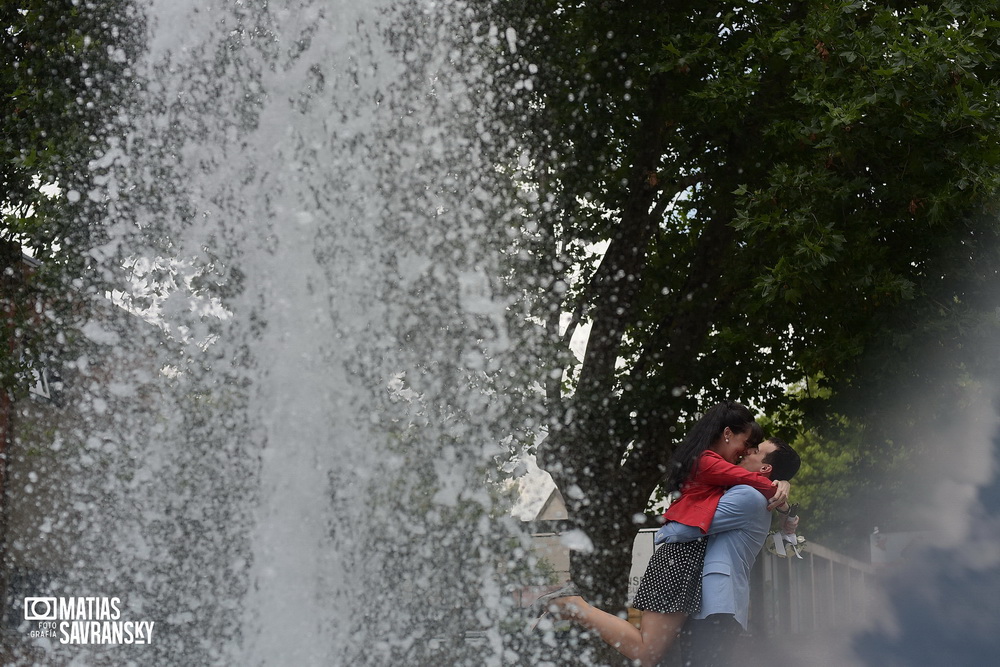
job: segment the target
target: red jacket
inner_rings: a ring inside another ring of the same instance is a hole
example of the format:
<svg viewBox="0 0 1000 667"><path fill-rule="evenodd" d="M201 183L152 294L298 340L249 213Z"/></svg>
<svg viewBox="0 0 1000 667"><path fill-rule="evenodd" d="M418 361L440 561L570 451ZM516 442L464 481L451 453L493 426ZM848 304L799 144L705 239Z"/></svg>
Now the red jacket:
<svg viewBox="0 0 1000 667"><path fill-rule="evenodd" d="M685 525L700 528L703 533L707 533L722 495L730 487L743 484L751 486L760 491L768 500L774 496L776 489L768 477L760 473L752 472L728 462L713 450L706 450L699 458L692 473L682 487L682 495L670 505L664 516L669 521L676 521Z"/></svg>

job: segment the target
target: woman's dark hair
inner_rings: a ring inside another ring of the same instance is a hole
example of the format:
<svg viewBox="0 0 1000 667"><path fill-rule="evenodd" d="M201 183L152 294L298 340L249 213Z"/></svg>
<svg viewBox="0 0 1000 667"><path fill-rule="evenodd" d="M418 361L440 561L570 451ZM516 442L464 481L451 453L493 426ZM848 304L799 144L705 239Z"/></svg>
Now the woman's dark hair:
<svg viewBox="0 0 1000 667"><path fill-rule="evenodd" d="M668 475L665 485L667 494L679 491L690 475L699 456L721 437L727 427L734 433L741 434L750 431L746 446L751 447L757 446L763 439L763 430L755 421L749 409L742 405L733 401L725 401L708 409L694 426L680 445L674 450L668 468Z"/></svg>

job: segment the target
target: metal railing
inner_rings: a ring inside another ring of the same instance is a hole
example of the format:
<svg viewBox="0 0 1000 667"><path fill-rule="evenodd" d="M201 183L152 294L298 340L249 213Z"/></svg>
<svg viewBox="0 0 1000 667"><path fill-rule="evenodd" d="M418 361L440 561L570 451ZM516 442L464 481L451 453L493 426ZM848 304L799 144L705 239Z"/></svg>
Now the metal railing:
<svg viewBox="0 0 1000 667"><path fill-rule="evenodd" d="M869 618L871 614L869 592L874 585L875 570L872 565L838 553L828 548L810 542L801 554L801 559L794 556L780 557L766 550L761 553L754 568L751 589L751 630L757 636L772 636L780 633L805 634L854 624Z"/></svg>

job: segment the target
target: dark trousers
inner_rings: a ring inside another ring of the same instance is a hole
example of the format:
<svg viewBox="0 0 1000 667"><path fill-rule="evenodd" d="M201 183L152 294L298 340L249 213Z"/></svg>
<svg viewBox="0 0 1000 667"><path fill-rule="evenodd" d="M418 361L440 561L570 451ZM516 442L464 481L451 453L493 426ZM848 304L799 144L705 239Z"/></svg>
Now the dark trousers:
<svg viewBox="0 0 1000 667"><path fill-rule="evenodd" d="M738 639L743 629L732 614L714 614L704 619L689 619L685 624L679 639L682 667L732 667L736 666L735 647Z"/></svg>

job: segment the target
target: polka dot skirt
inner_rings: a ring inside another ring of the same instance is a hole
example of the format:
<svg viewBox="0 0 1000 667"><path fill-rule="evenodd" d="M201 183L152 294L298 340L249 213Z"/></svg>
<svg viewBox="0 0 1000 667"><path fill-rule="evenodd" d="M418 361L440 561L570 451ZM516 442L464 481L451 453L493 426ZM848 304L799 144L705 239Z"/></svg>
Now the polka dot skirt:
<svg viewBox="0 0 1000 667"><path fill-rule="evenodd" d="M681 612L692 614L698 612L701 605L702 583L702 574L708 539L704 537L692 542L661 545L654 553L649 562L631 606L638 610L665 613Z"/></svg>

